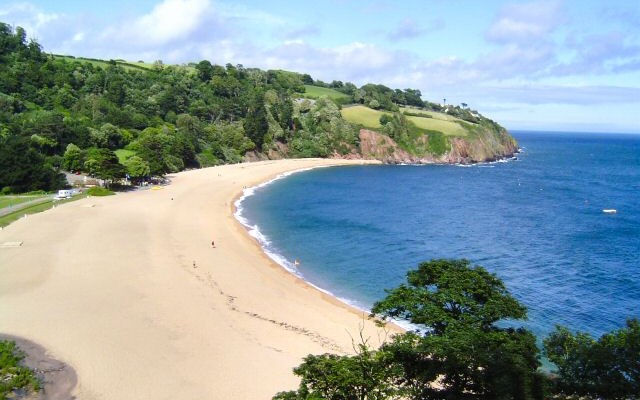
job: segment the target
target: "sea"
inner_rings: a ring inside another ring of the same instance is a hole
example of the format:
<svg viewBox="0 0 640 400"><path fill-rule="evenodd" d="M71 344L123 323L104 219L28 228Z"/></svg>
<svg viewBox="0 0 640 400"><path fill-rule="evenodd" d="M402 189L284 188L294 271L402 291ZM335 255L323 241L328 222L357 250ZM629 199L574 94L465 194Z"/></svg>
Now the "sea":
<svg viewBox="0 0 640 400"><path fill-rule="evenodd" d="M499 276L513 295L528 308L528 320L515 323L533 331L540 339L551 332L556 324L596 336L623 327L627 318L640 318L640 135L514 131L514 135L522 150L513 160L471 165L379 165L320 168L285 175L257 187L247 189L237 204L237 217L261 244L267 254L283 267L320 289L364 311L385 296L385 289L396 287L405 281L406 273L423 262L435 258L465 258Z"/></svg>

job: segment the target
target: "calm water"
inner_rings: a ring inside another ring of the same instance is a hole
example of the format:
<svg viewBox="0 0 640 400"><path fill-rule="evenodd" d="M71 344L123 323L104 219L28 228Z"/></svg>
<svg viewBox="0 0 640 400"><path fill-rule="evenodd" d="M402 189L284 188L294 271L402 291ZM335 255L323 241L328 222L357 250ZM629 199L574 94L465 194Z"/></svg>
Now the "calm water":
<svg viewBox="0 0 640 400"><path fill-rule="evenodd" d="M640 317L640 136L625 135L563 134L514 132L524 151L516 161L472 166L362 166L317 169L295 174L259 188L242 202L242 217L251 224L266 250L282 264L315 285L357 306L368 309L374 301L383 297L385 288L392 288L403 282L406 271L431 258L467 258L499 275L513 294L529 308L529 320L525 325L539 335L547 334L557 323L596 334L621 327L627 317ZM617 208L618 214L604 214L601 209ZM297 268L292 264L295 259L301 260Z"/></svg>

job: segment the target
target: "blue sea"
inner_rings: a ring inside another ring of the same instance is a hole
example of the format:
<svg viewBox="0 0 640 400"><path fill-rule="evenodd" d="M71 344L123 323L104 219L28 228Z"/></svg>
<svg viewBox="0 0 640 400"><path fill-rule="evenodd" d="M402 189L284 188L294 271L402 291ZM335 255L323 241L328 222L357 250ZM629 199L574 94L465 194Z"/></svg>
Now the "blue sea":
<svg viewBox="0 0 640 400"><path fill-rule="evenodd" d="M296 173L250 190L239 204L240 217L272 258L310 283L357 307L368 310L375 301L384 297L386 288L393 288L403 282L407 271L432 258L466 258L499 275L513 295L529 308L529 319L522 324L542 338L558 324L597 335L623 326L628 317L640 318L640 135L513 132L522 149L516 160L469 166L359 166L322 168ZM617 209L615 214L604 213L602 209Z"/></svg>

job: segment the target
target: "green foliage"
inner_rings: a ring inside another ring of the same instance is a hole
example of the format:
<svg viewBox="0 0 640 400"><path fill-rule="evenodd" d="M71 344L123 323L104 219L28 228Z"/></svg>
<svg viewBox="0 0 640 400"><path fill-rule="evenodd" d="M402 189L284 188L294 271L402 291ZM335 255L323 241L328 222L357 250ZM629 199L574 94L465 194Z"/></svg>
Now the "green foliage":
<svg viewBox="0 0 640 400"><path fill-rule="evenodd" d="M389 111L397 111L398 107L394 102L394 91L391 89L383 85L370 84L366 84L359 89L354 96L355 101L375 109L381 109Z"/></svg>
<svg viewBox="0 0 640 400"><path fill-rule="evenodd" d="M312 99L316 99L321 97L326 96L335 101L345 104L350 100L350 96L337 90L329 88L326 88L305 84L304 87L305 88L304 97Z"/></svg>
<svg viewBox="0 0 640 400"><path fill-rule="evenodd" d="M213 75L213 65L207 60L202 60L196 65L197 75L199 79L203 82L206 82L210 80Z"/></svg>
<svg viewBox="0 0 640 400"><path fill-rule="evenodd" d="M11 398L15 396L8 397L17 389L24 389L28 391L40 391L40 383L34 373L28 368L22 365L21 362L24 358L23 353L18 348L14 342L10 341L0 341L0 400Z"/></svg>
<svg viewBox="0 0 640 400"><path fill-rule="evenodd" d="M345 154L355 147L357 139L357 134L353 126L342 119L338 106L327 97L321 97L311 105L305 104L298 105L294 118L297 122L298 128L289 143L291 155L298 157L325 157L334 153Z"/></svg>
<svg viewBox="0 0 640 400"><path fill-rule="evenodd" d="M640 392L640 321L636 319L631 319L626 322L626 327L603 335L597 340L588 334L579 332L574 334L566 328L560 326L544 340L544 349L547 356L558 368L557 390L567 395L589 396L595 398L618 399L635 398Z"/></svg>
<svg viewBox="0 0 640 400"><path fill-rule="evenodd" d="M118 157L116 155L113 151L105 148L92 148L87 151L84 168L91 175L109 182L125 177L125 167L119 163Z"/></svg>
<svg viewBox="0 0 640 400"><path fill-rule="evenodd" d="M267 113L265 107L265 102L264 93L260 92L256 92L250 104L244 123L244 130L247 135L260 151L264 142L265 136L269 130L269 123L267 119Z"/></svg>
<svg viewBox="0 0 640 400"><path fill-rule="evenodd" d="M90 196L108 196L113 195L116 193L106 188L95 186L97 187L92 187L87 190L86 194Z"/></svg>
<svg viewBox="0 0 640 400"><path fill-rule="evenodd" d="M363 340L355 356L340 356L334 355L310 356L293 372L302 378L298 391L279 393L275 399L369 399L386 398L421 399L544 399L546 378L536 371L539 366L538 351L534 335L525 329L499 328L495 323L505 319L520 319L526 317L526 309L509 294L501 280L480 266L471 267L467 260L433 260L420 264L418 269L407 273L407 283L388 291L387 297L374 305L372 312L378 316L405 319L420 327L421 332L410 332L396 335L377 350L371 350Z"/></svg>
<svg viewBox="0 0 640 400"><path fill-rule="evenodd" d="M428 139L428 152L437 155L441 155L445 153L450 150L450 145L448 140L446 136L442 132L436 131L427 131Z"/></svg>
<svg viewBox="0 0 640 400"><path fill-rule="evenodd" d="M92 144L96 147L108 148L114 150L125 146L129 141L127 135L122 133L120 129L109 123L105 123L98 129L89 128L90 136Z"/></svg>
<svg viewBox="0 0 640 400"><path fill-rule="evenodd" d="M79 147L72 143L67 146L63 158L62 168L68 171L79 171L83 169L84 159L84 155L82 151Z"/></svg>
<svg viewBox="0 0 640 400"><path fill-rule="evenodd" d="M420 264L417 270L409 271L407 275L407 285L403 284L399 287L389 291L385 299L376 303L371 312L389 317L405 319L415 324L422 325L435 334L443 334L451 327L471 327L487 330L496 322L503 319L521 319L526 317L526 309L514 298L509 293L501 280L480 266L471 267L468 260L458 260L438 259Z"/></svg>
<svg viewBox="0 0 640 400"><path fill-rule="evenodd" d="M500 279L479 266L471 267L469 261L439 259L420 264L417 270L407 273L407 283L388 291L387 297L374 305L372 313L385 317L402 318L421 327L423 331L422 337L411 333L385 347L404 370L414 398L443 398L532 399L541 396L543 378L536 372L539 364L537 347L532 333L523 329L501 328L495 325L499 321L507 319L515 320L526 318L526 308L511 296ZM437 387L430 384L437 376L441 385ZM414 362L416 358L421 359L418 370Z"/></svg>
<svg viewBox="0 0 640 400"><path fill-rule="evenodd" d="M353 356L341 356L333 354L316 355L307 355L302 364L294 369L294 374L300 377L301 381L297 391L281 392L275 395L272 399L284 400L320 399L335 400L378 400L398 398L400 392L393 383L394 370L387 368L386 353L371 350L364 342L357 347L357 354Z"/></svg>
<svg viewBox="0 0 640 400"><path fill-rule="evenodd" d="M420 156L430 154L441 155L450 149L449 143L445 135L438 131L420 129L413 121L406 117L404 113L396 112L392 114L382 114L380 118L380 122L383 126L381 131L396 141L400 147L406 150L411 154Z"/></svg>
<svg viewBox="0 0 640 400"><path fill-rule="evenodd" d="M302 75L294 72L279 70L269 70L267 73L267 83L275 90L279 92L298 93L305 93L305 88L302 79Z"/></svg>
<svg viewBox="0 0 640 400"><path fill-rule="evenodd" d="M37 149L33 148L28 138L14 136L10 136L5 140L0 141L0 187L4 192L19 193L40 189L51 190L55 190L64 186L64 176L63 176L46 164L46 159Z"/></svg>
<svg viewBox="0 0 640 400"><path fill-rule="evenodd" d="M254 149L255 145L244 133L244 129L242 123L220 123L208 126L205 130L203 139L201 142L202 152L198 154L198 160L201 166L208 166L217 165L221 163L236 163L241 161L245 152Z"/></svg>
<svg viewBox="0 0 640 400"><path fill-rule="evenodd" d="M148 163L151 175L161 175L172 172L177 172L181 170L185 167L185 163L195 163L195 152L193 144L183 135L178 135L173 127L167 125L157 128L147 128L140 133L139 137L128 146L128 149L135 151L138 156Z"/></svg>
<svg viewBox="0 0 640 400"><path fill-rule="evenodd" d="M132 157L136 155L136 152L131 150L123 149L119 149L114 151L114 152L118 158L119 162L124 165L126 161L127 160Z"/></svg>
<svg viewBox="0 0 640 400"><path fill-rule="evenodd" d="M123 163L126 169L127 174L134 180L138 180L142 178L150 176L150 167L148 163L141 158L137 156L131 156Z"/></svg>
<svg viewBox="0 0 640 400"><path fill-rule="evenodd" d="M420 91L412 89L394 90L382 85L367 84L358 89L353 83L335 80L330 83L314 80L309 75L286 71L246 68L241 65L215 65L205 60L185 66L164 65L160 60L151 64L46 55L35 41L27 42L25 31L2 23L0 31L0 143L2 155L18 164L0 162L0 190L19 191L37 188L52 190L64 184L57 172L58 168L94 171L98 163L95 157L87 157L91 148L136 151L138 156L148 163L152 175L160 175L186 168L242 161L247 151L268 152L272 150L295 156L328 156L357 150L357 132L339 113L329 112L321 118L310 117L311 104L303 106L297 97L312 97L321 103L320 110L328 107L322 97L328 96L335 107L350 103L366 104L390 112L396 111L399 105L435 108L439 105L422 103ZM420 125L428 118L410 117L418 128L462 135L467 131L457 122L437 120L441 124L449 124L447 128ZM413 152L423 151L427 145L414 134L404 145ZM452 109L447 111L469 121L478 116L469 109ZM354 122L375 129L380 127L378 111L362 107L369 111L372 123ZM477 125L491 129L498 129L497 123L481 118ZM219 133L237 124L243 126L241 139L234 127L232 135ZM442 149L443 141L429 139L430 149Z"/></svg>

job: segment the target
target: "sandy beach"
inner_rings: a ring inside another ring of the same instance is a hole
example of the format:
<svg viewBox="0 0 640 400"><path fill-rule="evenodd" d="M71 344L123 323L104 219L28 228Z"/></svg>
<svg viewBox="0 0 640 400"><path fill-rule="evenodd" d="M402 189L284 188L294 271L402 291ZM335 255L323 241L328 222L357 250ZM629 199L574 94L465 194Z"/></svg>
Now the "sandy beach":
<svg viewBox="0 0 640 400"><path fill-rule="evenodd" d="M44 347L49 355L73 368L78 380L72 394L81 399L268 399L278 391L296 388L297 382L291 371L307 353L352 353L352 338L358 338L360 326L375 345L385 335L366 316L309 286L271 261L233 216L234 202L245 186L252 186L288 171L318 166L362 164L358 161L307 159L258 162L189 171L171 176L171 184L156 190L143 190L107 197L83 199L23 218L0 231L0 333L23 337ZM18 247L2 247L6 242L24 242Z"/></svg>

